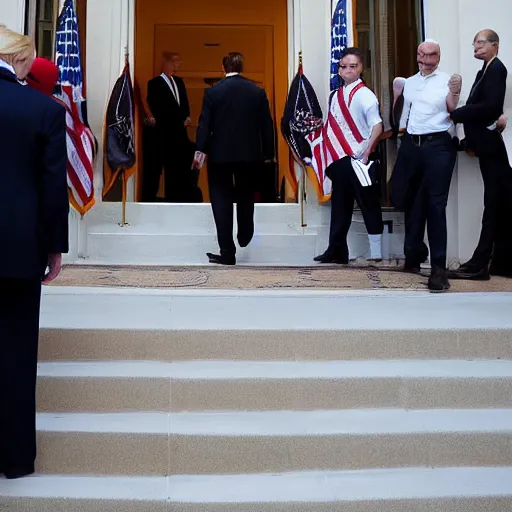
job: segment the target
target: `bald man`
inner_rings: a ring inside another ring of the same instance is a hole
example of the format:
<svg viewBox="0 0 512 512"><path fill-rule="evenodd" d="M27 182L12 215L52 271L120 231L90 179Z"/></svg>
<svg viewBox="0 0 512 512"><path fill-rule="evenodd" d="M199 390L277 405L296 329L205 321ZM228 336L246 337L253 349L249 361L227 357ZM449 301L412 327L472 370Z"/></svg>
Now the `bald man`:
<svg viewBox="0 0 512 512"><path fill-rule="evenodd" d="M478 157L484 184L484 209L480 239L471 259L460 267L453 277L476 280L489 280L491 274L512 277L512 173L505 145L501 135L505 123L502 115L506 91L507 69L497 56L499 51L499 36L494 30L486 29L477 33L473 39L474 58L483 61L483 65L477 76L465 106L457 109L450 114L453 121L464 125L466 146Z"/></svg>
<svg viewBox="0 0 512 512"><path fill-rule="evenodd" d="M442 292L449 289L446 268L447 231L446 218L446 208L450 185L457 154L457 147L449 132L452 125L449 115L458 104L462 81L459 75L450 76L439 70L441 52L439 44L431 39L418 46L417 57L419 72L406 80L403 92L404 103L400 122L401 142L392 178L392 200L396 208L405 211L405 236L404 251L406 259L404 271L420 273L420 266L429 257L429 249L424 242L425 226L427 228L430 251L431 274L428 283L429 291Z"/></svg>

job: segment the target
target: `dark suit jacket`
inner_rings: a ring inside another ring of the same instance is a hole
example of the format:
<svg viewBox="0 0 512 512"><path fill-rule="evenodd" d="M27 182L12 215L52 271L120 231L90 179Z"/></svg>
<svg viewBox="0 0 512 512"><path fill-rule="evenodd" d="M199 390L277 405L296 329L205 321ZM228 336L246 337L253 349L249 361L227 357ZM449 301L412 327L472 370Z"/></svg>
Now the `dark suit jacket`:
<svg viewBox="0 0 512 512"><path fill-rule="evenodd" d="M260 162L274 157L274 129L268 100L265 91L240 75L235 75L224 79L211 88L205 90L202 111L197 132L196 141L197 150L207 154L210 160L217 163L242 162Z"/></svg>
<svg viewBox="0 0 512 512"><path fill-rule="evenodd" d="M506 90L507 69L499 59L495 58L489 65L484 75L485 64L478 73L467 101L466 105L457 109L451 113L452 120L456 123L463 123L466 138L467 146L478 154L484 152L494 152L501 139L499 132L489 130L485 127L492 125L502 115Z"/></svg>
<svg viewBox="0 0 512 512"><path fill-rule="evenodd" d="M55 101L39 92L19 84L12 73L0 67L0 278L23 279L40 279L45 271L48 253L68 253L68 219L69 207L66 168L67 162L65 109Z"/></svg>
<svg viewBox="0 0 512 512"><path fill-rule="evenodd" d="M188 141L187 131L184 125L185 120L190 116L190 110L188 98L184 82L179 76L173 76L179 92L180 103L177 102L172 92L164 79L159 75L148 82L147 102L156 121L156 127L158 132L170 143Z"/></svg>

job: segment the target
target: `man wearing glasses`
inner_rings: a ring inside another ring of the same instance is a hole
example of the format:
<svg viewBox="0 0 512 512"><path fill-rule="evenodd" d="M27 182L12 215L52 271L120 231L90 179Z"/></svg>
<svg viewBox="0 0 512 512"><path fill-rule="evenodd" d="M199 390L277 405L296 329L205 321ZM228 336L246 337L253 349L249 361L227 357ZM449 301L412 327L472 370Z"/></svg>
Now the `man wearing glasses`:
<svg viewBox="0 0 512 512"><path fill-rule="evenodd" d="M507 152L501 133L506 125L506 119L502 116L506 91L507 69L497 56L499 49L499 35L492 30L486 29L476 34L473 42L474 58L484 61L482 68L478 73L465 105L453 111L450 116L455 123L463 123L464 127L466 148L478 157L484 184L484 208L480 238L472 258L453 273L452 277L456 278L478 280L489 280L491 274L512 277L512 170L509 163Z"/></svg>

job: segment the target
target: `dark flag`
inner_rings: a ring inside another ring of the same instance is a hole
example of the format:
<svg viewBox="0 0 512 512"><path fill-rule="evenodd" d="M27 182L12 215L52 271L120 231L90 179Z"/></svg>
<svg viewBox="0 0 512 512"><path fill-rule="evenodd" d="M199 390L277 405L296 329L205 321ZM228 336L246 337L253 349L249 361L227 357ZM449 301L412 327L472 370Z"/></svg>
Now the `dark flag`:
<svg viewBox="0 0 512 512"><path fill-rule="evenodd" d="M129 64L127 61L122 73L115 84L107 106L105 138L105 155L108 165L104 167L104 183L103 196L107 194L114 184L121 170L125 171L125 180L133 174L135 161L134 96Z"/></svg>
<svg viewBox="0 0 512 512"><path fill-rule="evenodd" d="M323 114L316 94L311 84L303 72L302 63L300 63L298 71L291 84L286 103L283 116L281 120L281 131L283 136L287 142L293 155L298 162L305 166L310 163L312 154L309 143L306 141L305 136L321 128L323 124ZM294 169L294 161L290 158L290 167L286 176L297 193L297 178Z"/></svg>

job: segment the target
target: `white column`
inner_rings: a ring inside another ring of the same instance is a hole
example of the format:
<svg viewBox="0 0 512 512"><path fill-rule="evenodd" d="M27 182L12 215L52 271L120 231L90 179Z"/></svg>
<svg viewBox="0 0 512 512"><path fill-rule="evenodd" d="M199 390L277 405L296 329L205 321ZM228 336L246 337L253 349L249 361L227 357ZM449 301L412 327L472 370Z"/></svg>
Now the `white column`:
<svg viewBox="0 0 512 512"><path fill-rule="evenodd" d="M508 0L496 0L486 3L484 10L478 0L452 0L448 3L444 0L427 0L427 37L432 37L440 42L442 51L441 68L449 73L459 73L463 76L462 103L466 100L481 62L474 59L471 45L474 35L483 28L490 28L498 32L501 38L500 57L510 69L512 65L512 34L510 34L508 21L512 15L512 6ZM483 207L483 185L477 159L471 158L464 153L459 153L458 163L452 183L447 214L448 218L449 238L448 255L450 259L465 261L471 256L478 241ZM505 113L511 115L512 93L509 85L505 106ZM503 134L510 153L512 149L512 129L509 129Z"/></svg>
<svg viewBox="0 0 512 512"><path fill-rule="evenodd" d="M87 0L87 38L86 45L87 67L87 95L89 120L91 128L100 143L100 155L103 155L103 138L104 118L109 97L116 80L120 75L124 66L125 50L127 43L130 55L130 62L133 76L134 24L134 0L125 1L121 0ZM95 194L97 202L101 201L103 185L103 158L99 157L96 163L94 180ZM133 184L129 189L129 197L133 200L134 193Z"/></svg>
<svg viewBox="0 0 512 512"><path fill-rule="evenodd" d="M0 23L5 24L10 29L24 34L25 16L25 0L2 0L1 2Z"/></svg>

